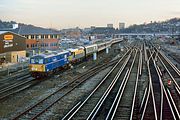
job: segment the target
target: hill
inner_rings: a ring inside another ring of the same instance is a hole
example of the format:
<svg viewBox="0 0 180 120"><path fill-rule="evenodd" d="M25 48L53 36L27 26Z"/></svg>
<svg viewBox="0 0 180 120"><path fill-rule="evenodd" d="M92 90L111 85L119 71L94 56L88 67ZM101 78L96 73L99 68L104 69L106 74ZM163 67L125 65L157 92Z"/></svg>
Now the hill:
<svg viewBox="0 0 180 120"><path fill-rule="evenodd" d="M180 18L175 18L161 22L153 22L146 24L146 23L138 25L134 24L134 25L128 27L128 28L121 30L119 31L122 33L180 33Z"/></svg>

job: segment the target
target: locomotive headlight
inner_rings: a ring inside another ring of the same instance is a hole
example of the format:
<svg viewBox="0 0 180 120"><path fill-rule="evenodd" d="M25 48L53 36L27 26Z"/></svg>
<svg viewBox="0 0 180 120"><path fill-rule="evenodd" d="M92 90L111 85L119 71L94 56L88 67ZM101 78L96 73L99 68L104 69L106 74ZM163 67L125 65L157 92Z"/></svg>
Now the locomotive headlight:
<svg viewBox="0 0 180 120"><path fill-rule="evenodd" d="M32 71L37 71L37 68L32 67Z"/></svg>

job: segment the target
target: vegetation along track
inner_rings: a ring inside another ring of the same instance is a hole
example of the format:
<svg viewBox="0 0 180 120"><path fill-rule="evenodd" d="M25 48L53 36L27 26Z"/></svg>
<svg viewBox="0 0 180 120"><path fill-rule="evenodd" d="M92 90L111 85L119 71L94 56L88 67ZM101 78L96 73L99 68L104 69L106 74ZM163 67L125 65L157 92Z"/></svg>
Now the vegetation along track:
<svg viewBox="0 0 180 120"><path fill-rule="evenodd" d="M21 113L13 118L14 120L19 119L35 119L37 118L56 103L66 95L69 93L86 80L96 74L100 71L115 64L118 61L116 60L114 61L96 66L95 68L91 69L79 76L69 83L66 83L59 88L59 89L48 96L35 104L32 106L31 106ZM128 51L127 51L124 56L128 53L130 52Z"/></svg>

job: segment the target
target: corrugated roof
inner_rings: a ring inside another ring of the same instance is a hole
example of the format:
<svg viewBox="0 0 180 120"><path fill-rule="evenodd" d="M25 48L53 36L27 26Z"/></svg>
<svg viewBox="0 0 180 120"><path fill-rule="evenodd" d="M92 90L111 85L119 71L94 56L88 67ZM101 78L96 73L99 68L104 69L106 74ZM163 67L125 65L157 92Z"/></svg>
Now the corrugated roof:
<svg viewBox="0 0 180 120"><path fill-rule="evenodd" d="M17 33L10 31L0 31L0 35L8 32L16 35L21 37L25 38L25 37Z"/></svg>
<svg viewBox="0 0 180 120"><path fill-rule="evenodd" d="M11 32L18 34L19 30L19 28L14 29L10 28L3 28L5 29L0 29L0 31L4 31Z"/></svg>
<svg viewBox="0 0 180 120"><path fill-rule="evenodd" d="M3 34L9 32L7 31L0 31L0 34Z"/></svg>
<svg viewBox="0 0 180 120"><path fill-rule="evenodd" d="M47 29L39 27L37 27L30 25L26 25L28 26L21 26L19 30L18 34L25 35L36 35L37 33L37 35L52 34L60 34L60 32L52 29Z"/></svg>

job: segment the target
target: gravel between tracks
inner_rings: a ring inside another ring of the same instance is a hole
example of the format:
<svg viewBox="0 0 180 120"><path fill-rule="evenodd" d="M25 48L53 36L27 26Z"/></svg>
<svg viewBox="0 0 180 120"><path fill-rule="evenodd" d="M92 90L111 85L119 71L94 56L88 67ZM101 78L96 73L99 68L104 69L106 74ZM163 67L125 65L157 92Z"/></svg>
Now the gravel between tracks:
<svg viewBox="0 0 180 120"><path fill-rule="evenodd" d="M46 119L44 118L52 120L62 118L65 113L71 108L72 108L74 104L78 102L82 96L89 94L89 92L93 90L102 79L109 71L112 68L110 67L106 69L98 73L98 74L91 78L80 86L74 90L68 95L66 96L55 105L55 106L48 110L48 112L47 112L40 117L40 119ZM50 117L47 117L48 116Z"/></svg>
<svg viewBox="0 0 180 120"><path fill-rule="evenodd" d="M34 104L38 101L44 98L50 94L61 86L65 83L72 81L74 77L81 74L86 71L100 63L102 63L102 61L113 59L118 53L113 51L115 50L111 49L110 54L107 55L106 56L104 52L101 56L100 54L99 57L97 61L94 61L90 60L75 66L73 70L68 70L64 72L59 75L55 75L55 76L49 79L44 81L39 84L32 87L17 94L11 96L7 99L3 101L0 101L0 119L9 119L15 116L16 116L17 113L21 112L27 108L28 107ZM90 86L93 85L89 83ZM88 87L89 90L91 87ZM122 54L125 52L121 52Z"/></svg>

